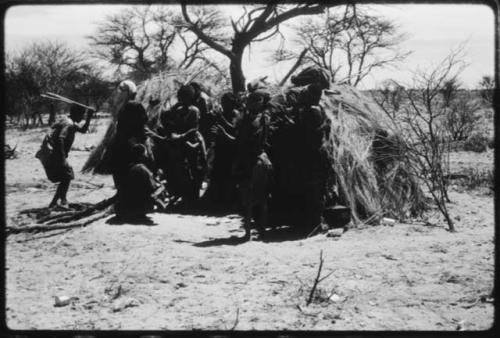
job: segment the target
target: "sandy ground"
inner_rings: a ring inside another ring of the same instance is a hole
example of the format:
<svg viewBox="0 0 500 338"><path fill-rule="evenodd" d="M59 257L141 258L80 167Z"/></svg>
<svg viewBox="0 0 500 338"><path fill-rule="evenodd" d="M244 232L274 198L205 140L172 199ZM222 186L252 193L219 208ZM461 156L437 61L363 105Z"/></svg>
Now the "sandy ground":
<svg viewBox="0 0 500 338"><path fill-rule="evenodd" d="M110 225L104 219L83 228L45 233L9 235L6 244L6 320L10 329L129 330L230 330L458 330L484 330L492 327L494 309L490 296L493 288L494 264L494 202L492 192L485 188L468 191L452 188L450 207L458 232L450 234L437 213L429 212L429 220L438 223L433 226L420 223L350 229L339 237L316 236L306 239L293 239L284 228L276 230L268 241L241 242L237 239L244 234L239 216L214 217L168 214L152 214L156 226ZM18 211L47 206L56 187L47 180L39 162L33 157L43 136L41 129L24 132L8 129L6 143L18 144L19 158L6 161L6 202L7 224L14 224ZM89 153L83 149L95 144L102 136L105 128L99 128L97 133L78 136L69 160L75 169L76 179L70 187L69 202L95 202L114 194L111 177L83 175L78 172ZM493 168L493 153L480 154L464 152L452 155L454 168L481 165ZM310 305L306 304L318 268L321 249L324 260L322 276L330 275L319 284L317 296ZM70 305L55 308L53 296L75 297Z"/></svg>

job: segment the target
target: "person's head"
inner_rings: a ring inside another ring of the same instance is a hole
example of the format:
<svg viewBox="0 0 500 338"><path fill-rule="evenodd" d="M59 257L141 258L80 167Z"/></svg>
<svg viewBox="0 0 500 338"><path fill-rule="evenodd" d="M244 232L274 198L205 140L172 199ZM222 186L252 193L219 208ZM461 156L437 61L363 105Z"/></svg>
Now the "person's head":
<svg viewBox="0 0 500 338"><path fill-rule="evenodd" d="M149 102L149 107L152 108L158 105L161 101L159 98L156 98L150 97Z"/></svg>
<svg viewBox="0 0 500 338"><path fill-rule="evenodd" d="M78 122L79 122L83 119L85 112L85 108L82 107L74 104L70 106L70 117L73 121Z"/></svg>
<svg viewBox="0 0 500 338"><path fill-rule="evenodd" d="M142 144L137 144L132 147L132 157L133 163L144 163L146 158L146 147Z"/></svg>
<svg viewBox="0 0 500 338"><path fill-rule="evenodd" d="M322 69L317 67L312 66L304 69L297 75L291 77L291 81L294 85L299 86L303 86L316 83L323 89L328 89L330 82L330 78L328 74Z"/></svg>
<svg viewBox="0 0 500 338"><path fill-rule="evenodd" d="M313 83L313 84L308 85L304 91L300 94L300 103L305 106L316 105L318 105L322 94L322 89L321 85L317 83Z"/></svg>
<svg viewBox="0 0 500 338"><path fill-rule="evenodd" d="M197 82L190 82L190 84L189 84L194 90L194 96L195 98L199 97L202 91L201 85Z"/></svg>
<svg viewBox="0 0 500 338"><path fill-rule="evenodd" d="M268 85L266 80L268 76L264 76L253 80L248 83L247 84L247 88L248 92L253 92L259 90L266 90Z"/></svg>
<svg viewBox="0 0 500 338"><path fill-rule="evenodd" d="M182 85L179 89L177 93L177 98L180 103L184 104L189 105L193 104L195 97L195 92L194 88L190 85Z"/></svg>
<svg viewBox="0 0 500 338"><path fill-rule="evenodd" d="M249 112L253 113L257 112L262 109L265 104L269 101L270 97L269 93L265 91L257 90L252 92L247 96L246 105L249 111Z"/></svg>
<svg viewBox="0 0 500 338"><path fill-rule="evenodd" d="M240 107L239 100L237 96L233 93L231 92L227 92L222 95L221 100L221 105L224 112L227 113L231 112L234 109L239 109Z"/></svg>
<svg viewBox="0 0 500 338"><path fill-rule="evenodd" d="M120 91L127 93L128 99L132 100L135 99L136 94L137 92L137 88L133 81L129 80L125 80L120 83L118 88L119 88Z"/></svg>

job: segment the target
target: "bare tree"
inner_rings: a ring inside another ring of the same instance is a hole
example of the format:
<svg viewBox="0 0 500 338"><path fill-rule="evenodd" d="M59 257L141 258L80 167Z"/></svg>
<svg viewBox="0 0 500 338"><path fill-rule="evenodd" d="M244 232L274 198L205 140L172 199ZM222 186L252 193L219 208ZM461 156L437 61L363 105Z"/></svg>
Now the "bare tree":
<svg viewBox="0 0 500 338"><path fill-rule="evenodd" d="M456 78L463 69L463 48L459 47L448 56L431 71L415 71L412 89L404 89L404 96L408 103L403 107L401 120L392 118L401 130L406 130L406 136L409 140L406 144L404 153L409 167L416 176L420 177L428 189L437 207L446 220L450 231L455 231L454 224L449 213L446 203L449 202L446 179L449 169L449 145L450 135L444 126L448 111L443 98L443 86L446 82Z"/></svg>
<svg viewBox="0 0 500 338"><path fill-rule="evenodd" d="M40 94L49 91L64 94L80 81L84 77L90 66L85 64L83 53L70 49L67 45L57 42L45 41L47 42L35 43L25 48L15 55L10 55L7 57L8 61L6 65L6 90L8 94L7 110L12 114L23 114L29 117L35 109L40 103ZM54 122L56 112L54 104L48 102L49 112L49 124Z"/></svg>
<svg viewBox="0 0 500 338"><path fill-rule="evenodd" d="M356 87L363 79L375 69L393 65L405 59L410 53L400 50L400 45L406 36L398 32L398 27L390 21L380 17L367 14L355 5L347 5L333 10L329 10L318 20L308 20L300 24L296 29L298 38L297 42L310 51L304 59L304 63L314 65L324 69L329 72L332 81L343 82ZM291 52L289 58L298 56Z"/></svg>
<svg viewBox="0 0 500 338"><path fill-rule="evenodd" d="M185 3L182 4L182 14L185 21L185 27L195 33L206 45L227 57L230 61L230 70L231 80L234 92L245 91L245 77L242 70L242 59L245 49L253 43L266 40L280 34L280 25L284 22L292 18L303 15L319 14L323 13L326 5L321 5L312 3L289 5L278 5L276 1L272 1L266 5L258 5L251 8L244 6L244 13L236 20L230 20L232 31L231 37L227 34L221 33L220 25L216 24L221 22L221 14L217 11L211 11L202 15L197 15L193 12L195 19L188 11Z"/></svg>
<svg viewBox="0 0 500 338"><path fill-rule="evenodd" d="M146 77L157 70L168 68L170 59L168 53L177 32L170 22L171 13L160 9L154 13L149 7L135 6L109 16L98 25L96 34L88 37L91 41L91 45L96 46L95 55L119 67L124 66L129 67L140 76ZM156 25L154 31L150 28L152 24Z"/></svg>
<svg viewBox="0 0 500 338"><path fill-rule="evenodd" d="M163 6L136 6L122 10L118 13L108 16L98 26L96 34L88 37L95 48L94 55L117 66L118 71L125 70L129 76L138 80L142 80L157 72L180 68L186 69L190 67L197 61L209 63L208 59L203 52L210 49L178 22L182 21L177 10Z"/></svg>
<svg viewBox="0 0 500 338"><path fill-rule="evenodd" d="M100 70L91 67L87 64L85 72L79 81L73 86L67 90L69 96L79 102L85 103L86 105L94 107L98 112L103 103L105 103L110 98L113 90L116 86L116 84L103 78Z"/></svg>

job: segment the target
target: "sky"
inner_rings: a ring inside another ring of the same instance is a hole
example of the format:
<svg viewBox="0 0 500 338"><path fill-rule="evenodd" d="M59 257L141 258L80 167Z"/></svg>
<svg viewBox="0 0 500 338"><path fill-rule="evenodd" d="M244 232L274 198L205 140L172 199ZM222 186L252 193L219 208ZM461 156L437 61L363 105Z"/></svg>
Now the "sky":
<svg viewBox="0 0 500 338"><path fill-rule="evenodd" d="M411 79L411 71L417 68L424 69L431 67L447 56L449 52L460 44L465 42L466 61L468 65L462 74L461 81L467 88L474 88L484 75L494 75L494 15L492 10L484 5L430 5L377 5L368 6L370 13L382 16L394 22L402 33L406 34L407 38L401 45L402 49L412 51L411 55L403 62L395 67L375 71L362 82L360 88L365 89L376 87L384 80L390 78L403 83L409 83ZM5 47L6 52L19 50L34 41L47 40L57 40L65 42L76 48L87 48L88 44L86 37L94 33L98 23L108 15L127 7L127 5L32 5L15 6L8 9L4 17ZM247 80L266 75L273 80L279 80L289 70L289 65L285 63L274 65L268 61L266 52L277 47L277 40L255 44L244 57L243 68ZM221 9L233 17L241 11L241 5L224 5ZM284 27L283 33L287 38L289 30ZM294 48L293 44L287 40L288 46Z"/></svg>

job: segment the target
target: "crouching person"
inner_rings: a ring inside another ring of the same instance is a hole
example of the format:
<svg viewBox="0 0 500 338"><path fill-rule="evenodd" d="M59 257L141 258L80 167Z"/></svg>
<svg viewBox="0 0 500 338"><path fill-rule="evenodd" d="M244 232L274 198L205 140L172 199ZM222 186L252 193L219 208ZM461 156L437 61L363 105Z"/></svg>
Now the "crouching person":
<svg viewBox="0 0 500 338"><path fill-rule="evenodd" d="M126 179L122 187L122 194L120 194L120 199L121 211L119 217L121 221L148 223L152 221L147 217L147 213L153 212L154 202L153 194L160 184L154 179L154 175L146 165L148 161L146 149L144 145L140 144L135 144L132 149L132 161L129 166L126 176Z"/></svg>

